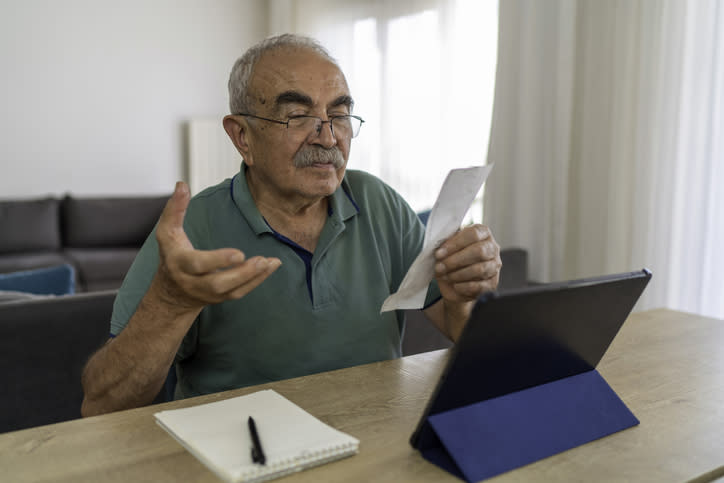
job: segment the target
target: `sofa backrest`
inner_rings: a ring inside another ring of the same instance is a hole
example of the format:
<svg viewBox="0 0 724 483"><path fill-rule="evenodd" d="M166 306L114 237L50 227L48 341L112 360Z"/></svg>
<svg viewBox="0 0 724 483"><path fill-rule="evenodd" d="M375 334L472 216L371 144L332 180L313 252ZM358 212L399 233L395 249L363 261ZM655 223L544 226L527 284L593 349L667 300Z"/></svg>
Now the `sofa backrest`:
<svg viewBox="0 0 724 483"><path fill-rule="evenodd" d="M12 253L42 251L56 251L60 249L61 243L59 212L59 200L52 198L47 199L0 201L0 253Z"/></svg>
<svg viewBox="0 0 724 483"><path fill-rule="evenodd" d="M0 304L0 372L2 379L2 396L0 400L0 432L16 430L78 418L83 395L80 379L82 370L90 355L109 338L109 323L116 291L105 291Z"/></svg>
<svg viewBox="0 0 724 483"><path fill-rule="evenodd" d="M63 243L64 247L79 248L127 247L140 247L152 230L158 220L169 196L153 197L96 198L77 198L67 195L62 202L62 223Z"/></svg>

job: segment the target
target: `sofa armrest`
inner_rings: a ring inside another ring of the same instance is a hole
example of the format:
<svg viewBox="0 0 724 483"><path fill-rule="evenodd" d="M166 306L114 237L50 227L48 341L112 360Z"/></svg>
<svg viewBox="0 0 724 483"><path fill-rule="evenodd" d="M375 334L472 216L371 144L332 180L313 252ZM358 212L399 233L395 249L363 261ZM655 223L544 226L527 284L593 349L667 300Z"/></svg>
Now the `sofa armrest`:
<svg viewBox="0 0 724 483"><path fill-rule="evenodd" d="M502 290L520 288L529 285L528 274L528 254L526 250L519 248L507 248L501 250L500 254L502 263L498 290Z"/></svg>
<svg viewBox="0 0 724 483"><path fill-rule="evenodd" d="M80 379L82 370L90 355L108 339L111 313L116 291L107 291L12 302L0 304L0 365L3 369L3 396L0 400L0 432L16 430L78 418L83 395Z"/></svg>

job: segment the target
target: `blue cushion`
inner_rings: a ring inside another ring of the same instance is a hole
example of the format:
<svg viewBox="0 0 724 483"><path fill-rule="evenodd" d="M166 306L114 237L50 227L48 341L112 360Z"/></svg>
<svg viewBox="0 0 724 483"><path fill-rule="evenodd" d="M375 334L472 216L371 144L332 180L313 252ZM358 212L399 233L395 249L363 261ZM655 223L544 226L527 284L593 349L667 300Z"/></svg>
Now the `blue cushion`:
<svg viewBox="0 0 724 483"><path fill-rule="evenodd" d="M430 209L431 210L427 210L420 212L416 213L424 225L426 225L432 210Z"/></svg>
<svg viewBox="0 0 724 483"><path fill-rule="evenodd" d="M45 295L60 295L73 294L75 291L75 270L70 264L63 264L56 266L31 270L0 274L0 290L23 292Z"/></svg>

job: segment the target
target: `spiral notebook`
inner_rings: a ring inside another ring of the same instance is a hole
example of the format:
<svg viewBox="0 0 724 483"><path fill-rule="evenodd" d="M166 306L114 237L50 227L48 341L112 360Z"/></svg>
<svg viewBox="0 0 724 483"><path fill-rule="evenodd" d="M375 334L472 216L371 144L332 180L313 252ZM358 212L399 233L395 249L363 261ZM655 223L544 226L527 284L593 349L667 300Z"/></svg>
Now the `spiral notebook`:
<svg viewBox="0 0 724 483"><path fill-rule="evenodd" d="M356 454L359 446L359 440L324 423L273 390L262 390L248 395L182 409L163 411L155 414L156 422L197 458L222 479L229 482L258 482L272 479ZM252 462L252 443L247 423L250 416L254 419L266 458L266 465Z"/></svg>

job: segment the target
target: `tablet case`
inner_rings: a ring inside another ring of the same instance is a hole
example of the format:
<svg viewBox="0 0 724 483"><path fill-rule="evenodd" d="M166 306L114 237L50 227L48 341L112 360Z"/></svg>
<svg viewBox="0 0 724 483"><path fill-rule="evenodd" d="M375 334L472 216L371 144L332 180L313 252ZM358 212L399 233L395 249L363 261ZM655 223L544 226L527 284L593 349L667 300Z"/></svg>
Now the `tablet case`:
<svg viewBox="0 0 724 483"><path fill-rule="evenodd" d="M479 299L468 323L456 346L411 440L425 458L453 474L470 482L488 478L638 424L636 418L594 368L598 363L637 301L651 276L648 270L546 285L504 293L489 293Z"/></svg>

